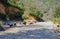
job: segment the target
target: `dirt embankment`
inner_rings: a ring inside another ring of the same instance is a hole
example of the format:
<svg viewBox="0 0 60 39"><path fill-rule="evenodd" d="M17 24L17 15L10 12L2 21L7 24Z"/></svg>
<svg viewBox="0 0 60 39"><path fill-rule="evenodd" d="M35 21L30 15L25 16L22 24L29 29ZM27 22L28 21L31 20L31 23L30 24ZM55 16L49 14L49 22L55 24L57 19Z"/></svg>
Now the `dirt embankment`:
<svg viewBox="0 0 60 39"><path fill-rule="evenodd" d="M8 6L5 4L0 2L0 13L11 14L13 14L19 11L19 9L17 9L17 8L12 6Z"/></svg>

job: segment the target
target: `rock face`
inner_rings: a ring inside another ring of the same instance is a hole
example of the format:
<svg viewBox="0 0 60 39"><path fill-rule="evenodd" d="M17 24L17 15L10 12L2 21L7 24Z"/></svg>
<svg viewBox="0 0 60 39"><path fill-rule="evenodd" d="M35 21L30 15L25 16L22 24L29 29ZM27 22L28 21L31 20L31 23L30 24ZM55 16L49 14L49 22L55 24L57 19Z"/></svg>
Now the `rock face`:
<svg viewBox="0 0 60 39"><path fill-rule="evenodd" d="M6 8L6 13L9 14L14 14L18 12L19 10L17 8L10 6Z"/></svg>
<svg viewBox="0 0 60 39"><path fill-rule="evenodd" d="M13 14L19 11L20 10L12 6L6 6L6 4L2 3L0 3L0 13L11 14Z"/></svg>
<svg viewBox="0 0 60 39"><path fill-rule="evenodd" d="M0 13L5 13L5 7L3 3L0 3Z"/></svg>
<svg viewBox="0 0 60 39"><path fill-rule="evenodd" d="M37 21L34 16L30 15L29 15L27 19L23 20L26 22L33 22Z"/></svg>

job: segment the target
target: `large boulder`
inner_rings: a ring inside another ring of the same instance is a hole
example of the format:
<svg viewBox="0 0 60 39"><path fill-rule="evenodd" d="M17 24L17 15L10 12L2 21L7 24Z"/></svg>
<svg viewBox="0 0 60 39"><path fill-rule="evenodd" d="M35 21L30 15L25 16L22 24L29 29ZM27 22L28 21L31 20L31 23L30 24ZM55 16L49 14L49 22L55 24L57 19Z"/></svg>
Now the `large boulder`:
<svg viewBox="0 0 60 39"><path fill-rule="evenodd" d="M14 14L20 11L20 10L14 7L10 6L6 8L6 13L9 14Z"/></svg>
<svg viewBox="0 0 60 39"><path fill-rule="evenodd" d="M30 23L37 21L34 16L30 15L28 15L28 18L23 21L28 22L32 22Z"/></svg>

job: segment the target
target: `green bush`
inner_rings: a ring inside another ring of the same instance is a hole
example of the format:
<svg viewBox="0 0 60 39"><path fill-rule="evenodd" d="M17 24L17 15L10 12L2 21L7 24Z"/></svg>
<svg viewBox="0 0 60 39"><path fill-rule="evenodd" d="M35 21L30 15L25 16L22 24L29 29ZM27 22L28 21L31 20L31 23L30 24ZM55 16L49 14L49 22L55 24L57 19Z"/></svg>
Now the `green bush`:
<svg viewBox="0 0 60 39"><path fill-rule="evenodd" d="M56 18L60 18L60 5L58 5L55 10L54 17Z"/></svg>
<svg viewBox="0 0 60 39"><path fill-rule="evenodd" d="M28 19L29 17L29 15L27 14L23 14L22 18L24 19Z"/></svg>
<svg viewBox="0 0 60 39"><path fill-rule="evenodd" d="M53 21L59 23L60 23L60 18L53 18Z"/></svg>
<svg viewBox="0 0 60 39"><path fill-rule="evenodd" d="M23 12L17 12L16 14L16 18L18 18L22 19Z"/></svg>
<svg viewBox="0 0 60 39"><path fill-rule="evenodd" d="M35 8L31 8L30 11L31 9L30 15L32 15L38 20L40 20L43 16L43 15L39 10Z"/></svg>
<svg viewBox="0 0 60 39"><path fill-rule="evenodd" d="M19 9L23 9L24 7L23 8L23 3L20 3L20 0L7 0L9 4L12 4L10 5L15 6L19 8Z"/></svg>
<svg viewBox="0 0 60 39"><path fill-rule="evenodd" d="M34 16L36 20L40 20L43 16L43 14L41 14L41 13L38 9L30 7L31 8L26 9L26 11L25 11L23 16L22 17L23 19L27 19L29 16L30 15Z"/></svg>
<svg viewBox="0 0 60 39"><path fill-rule="evenodd" d="M0 20L6 20L6 15L2 13L0 13Z"/></svg>
<svg viewBox="0 0 60 39"><path fill-rule="evenodd" d="M53 17L53 21L56 22L60 22L60 4L56 5L56 6L54 10Z"/></svg>

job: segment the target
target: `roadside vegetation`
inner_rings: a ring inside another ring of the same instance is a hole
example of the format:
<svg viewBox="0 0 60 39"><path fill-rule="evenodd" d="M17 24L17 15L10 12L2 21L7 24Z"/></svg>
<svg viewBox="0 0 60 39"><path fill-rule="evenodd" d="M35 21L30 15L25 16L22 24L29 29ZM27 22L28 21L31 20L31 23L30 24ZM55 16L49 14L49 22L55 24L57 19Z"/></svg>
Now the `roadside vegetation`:
<svg viewBox="0 0 60 39"><path fill-rule="evenodd" d="M60 23L60 4L56 5L54 10L53 17L53 21L56 22Z"/></svg>

